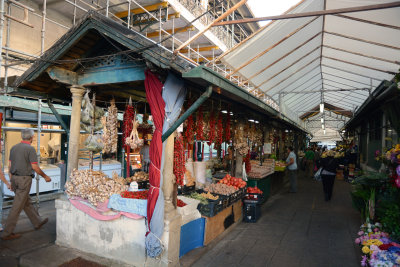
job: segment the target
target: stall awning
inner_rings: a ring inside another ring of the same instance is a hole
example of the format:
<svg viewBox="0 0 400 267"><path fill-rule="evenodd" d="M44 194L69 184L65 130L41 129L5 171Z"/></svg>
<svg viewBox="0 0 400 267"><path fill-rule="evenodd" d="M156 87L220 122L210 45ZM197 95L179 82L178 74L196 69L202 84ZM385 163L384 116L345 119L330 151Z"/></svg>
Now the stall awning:
<svg viewBox="0 0 400 267"><path fill-rule="evenodd" d="M399 70L400 52L400 8L389 8L376 10L332 15L297 18L275 21L267 25L255 35L226 53L221 60L233 69L232 75L239 75L259 89L270 96L281 105L281 110L294 120L293 116L300 116L321 103L322 101L353 112L364 102L369 95L369 90L375 88L384 80L391 80ZM396 1L366 0L304 0L290 11L289 14L380 4Z"/></svg>

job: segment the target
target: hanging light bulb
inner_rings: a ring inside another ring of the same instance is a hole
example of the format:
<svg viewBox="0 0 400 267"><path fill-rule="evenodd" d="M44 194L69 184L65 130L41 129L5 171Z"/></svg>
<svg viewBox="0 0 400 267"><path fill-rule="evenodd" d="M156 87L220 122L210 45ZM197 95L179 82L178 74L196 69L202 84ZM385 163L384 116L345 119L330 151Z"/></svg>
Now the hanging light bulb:
<svg viewBox="0 0 400 267"><path fill-rule="evenodd" d="M321 103L320 106L320 113L323 113L324 109L324 103Z"/></svg>

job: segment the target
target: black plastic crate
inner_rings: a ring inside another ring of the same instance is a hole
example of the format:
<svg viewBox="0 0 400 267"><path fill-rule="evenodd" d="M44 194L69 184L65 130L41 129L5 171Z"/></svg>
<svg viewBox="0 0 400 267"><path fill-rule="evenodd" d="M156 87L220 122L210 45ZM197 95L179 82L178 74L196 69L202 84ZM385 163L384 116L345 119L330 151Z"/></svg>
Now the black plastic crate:
<svg viewBox="0 0 400 267"><path fill-rule="evenodd" d="M189 195L195 191L195 185L191 186L184 186L186 185L179 187L178 190L178 194L183 195Z"/></svg>
<svg viewBox="0 0 400 267"><path fill-rule="evenodd" d="M252 203L252 201L248 201L244 200L243 203L244 203L243 208L243 220L244 222L253 223L257 222L261 215L261 205L257 203Z"/></svg>
<svg viewBox="0 0 400 267"><path fill-rule="evenodd" d="M263 194L251 193L246 193L244 197L244 201L246 201L250 200L254 202L255 203L259 203L259 204L263 203L265 199L264 198Z"/></svg>
<svg viewBox="0 0 400 267"><path fill-rule="evenodd" d="M221 211L222 203L218 200L212 201L214 200L210 200L209 199L208 204L202 204L200 203L197 208L199 211L203 216L212 217L214 216Z"/></svg>

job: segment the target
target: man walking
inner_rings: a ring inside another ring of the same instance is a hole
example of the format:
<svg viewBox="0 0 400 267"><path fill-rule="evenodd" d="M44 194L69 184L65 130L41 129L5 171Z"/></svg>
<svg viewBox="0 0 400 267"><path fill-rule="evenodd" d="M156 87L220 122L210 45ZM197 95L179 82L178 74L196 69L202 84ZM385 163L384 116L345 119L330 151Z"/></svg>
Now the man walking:
<svg viewBox="0 0 400 267"><path fill-rule="evenodd" d="M34 134L33 130L27 129L23 129L21 132L22 142L12 147L10 152L9 167L9 175L11 183L11 189L15 194L13 204L6 222L5 228L2 237L3 240L12 240L21 237L21 235L13 233L13 231L17 223L20 212L24 210L36 230L40 229L49 220L46 218L42 220L37 211L33 206L29 197L29 193L34 175L35 172L43 177L46 182L51 182L51 178L44 173L39 167L35 149L31 145Z"/></svg>
<svg viewBox="0 0 400 267"><path fill-rule="evenodd" d="M314 160L314 156L315 156L314 152L311 147L309 149L308 147L306 154L305 152L306 166L306 177L310 177L313 178Z"/></svg>

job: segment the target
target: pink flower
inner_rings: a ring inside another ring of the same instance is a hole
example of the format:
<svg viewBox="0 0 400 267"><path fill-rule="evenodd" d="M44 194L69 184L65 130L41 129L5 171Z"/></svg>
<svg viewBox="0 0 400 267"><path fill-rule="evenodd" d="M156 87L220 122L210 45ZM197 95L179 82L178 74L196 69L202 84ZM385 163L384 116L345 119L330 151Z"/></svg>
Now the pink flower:
<svg viewBox="0 0 400 267"><path fill-rule="evenodd" d="M359 231L358 234L360 236L364 234L364 232L363 231Z"/></svg>
<svg viewBox="0 0 400 267"><path fill-rule="evenodd" d="M361 242L360 238L356 238L355 241L356 244L360 244Z"/></svg>
<svg viewBox="0 0 400 267"><path fill-rule="evenodd" d="M374 232L378 232L379 230L380 229L376 228L375 227Z"/></svg>
<svg viewBox="0 0 400 267"><path fill-rule="evenodd" d="M362 257L361 266L367 266L367 262L366 264L367 260L367 256L363 255L365 256Z"/></svg>

